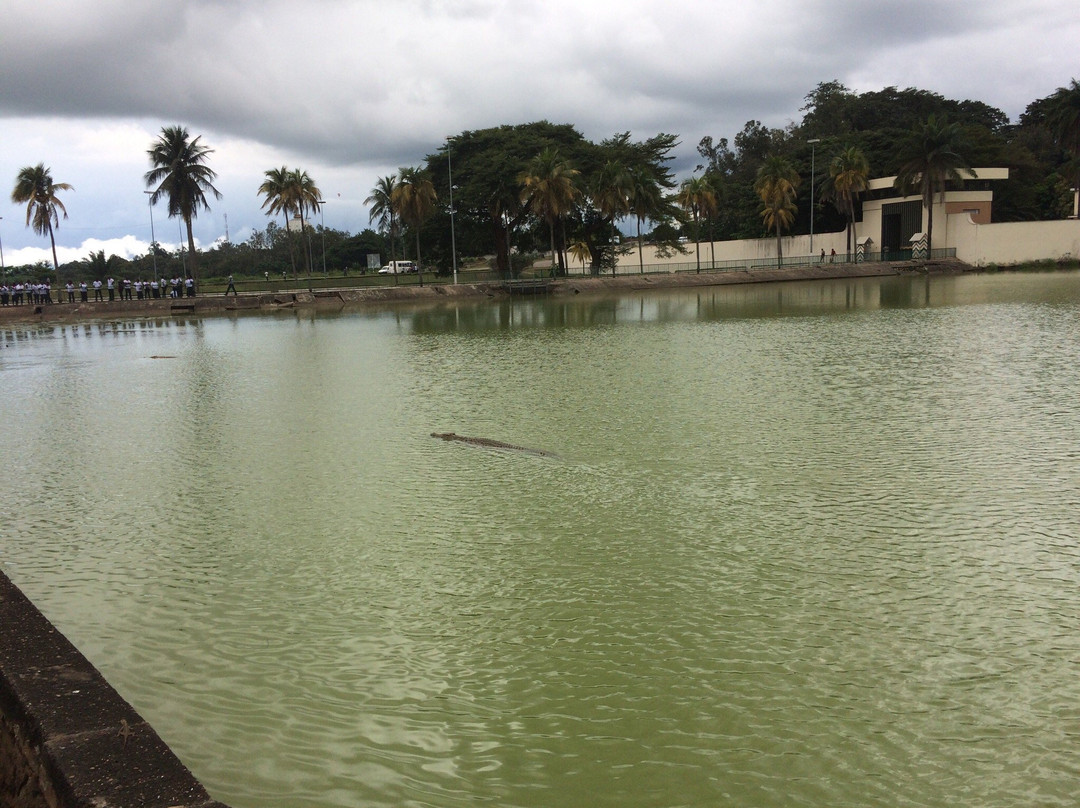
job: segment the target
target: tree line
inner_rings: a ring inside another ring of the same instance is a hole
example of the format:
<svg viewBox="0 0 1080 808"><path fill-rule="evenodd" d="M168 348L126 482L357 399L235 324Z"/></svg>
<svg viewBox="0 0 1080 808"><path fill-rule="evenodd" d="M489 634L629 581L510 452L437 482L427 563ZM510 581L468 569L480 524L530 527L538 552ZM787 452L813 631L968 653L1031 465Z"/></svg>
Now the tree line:
<svg viewBox="0 0 1080 808"><path fill-rule="evenodd" d="M447 274L461 256L493 255L494 267L505 274L520 269L519 255L550 252L553 274L566 274L571 260L596 273L613 267L624 246L620 223L633 223L639 263L643 266L642 241L648 236L661 251L685 251L684 241L693 240L700 267L700 242L776 235L779 247L783 232L808 232L812 214L820 232L847 229L849 243L870 176L896 176L897 189L920 197L930 212L932 198L980 164L1010 168L1009 179L995 186L994 221L1059 219L1071 212L1072 189L1080 185L1080 83L1076 80L1031 103L1015 124L1002 111L975 100L954 101L915 87L855 93L837 81L823 82L806 95L800 122L772 129L750 120L732 141L704 136L696 147L701 161L691 176L677 184L671 166L679 136L663 133L639 141L624 131L594 144L569 125L544 121L466 131L450 138L418 165L378 179L367 198L372 228L357 235L317 228L337 271L363 248L395 259L398 253ZM314 269L308 221L321 210L321 192L306 170L284 167L267 170L258 191L268 216L283 216L283 229L271 223L243 245L218 244L206 253L206 259L242 274ZM165 127L147 152L152 167L145 177L152 203L165 200L170 217L179 217L187 226L187 255L180 249L181 274L198 277L191 221L219 195L208 160L213 151L181 126ZM52 179L49 169L41 163L20 170L11 199L27 206L26 224L53 244L53 269L58 271L53 232L66 212L59 194L75 189ZM933 221L927 216L928 247L932 241ZM162 253L155 243L148 255L155 259ZM98 269L105 257L91 256Z"/></svg>

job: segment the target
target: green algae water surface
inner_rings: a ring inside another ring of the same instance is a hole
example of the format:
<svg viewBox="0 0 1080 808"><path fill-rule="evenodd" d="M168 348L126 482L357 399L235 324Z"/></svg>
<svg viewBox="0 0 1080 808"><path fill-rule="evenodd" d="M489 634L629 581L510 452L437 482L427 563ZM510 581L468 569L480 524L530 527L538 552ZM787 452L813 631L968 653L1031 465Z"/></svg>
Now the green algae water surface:
<svg viewBox="0 0 1080 808"><path fill-rule="evenodd" d="M237 808L576 806L1074 806L1080 757L1080 274L1007 275L879 279L642 293L567 302L536 300L353 313L28 327L0 330L0 565L158 730L215 796ZM551 452L558 458L437 440L431 432L453 432Z"/></svg>

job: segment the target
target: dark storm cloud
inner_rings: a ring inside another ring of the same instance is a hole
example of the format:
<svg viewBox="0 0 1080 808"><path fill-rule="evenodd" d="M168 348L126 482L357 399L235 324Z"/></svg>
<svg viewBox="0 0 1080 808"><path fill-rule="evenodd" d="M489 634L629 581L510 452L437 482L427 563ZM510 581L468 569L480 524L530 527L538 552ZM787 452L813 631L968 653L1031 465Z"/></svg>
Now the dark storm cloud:
<svg viewBox="0 0 1080 808"><path fill-rule="evenodd" d="M696 142L704 135L733 138L748 119L779 127L799 118L805 97L818 83L837 79L856 91L914 85L955 98L975 98L1017 116L1028 102L1050 93L1076 73L1074 54L1080 20L1073 3L1062 0L988 0L979 4L922 0L776 0L772 3L633 0L261 0L154 2L147 0L0 0L0 117L7 119L3 172L26 162L84 160L67 145L84 121L139 123L146 135L124 172L143 172L147 139L163 124L181 123L212 138L223 183L246 171L236 186L251 198L262 163L303 162L342 187L355 180L349 170L371 177L421 160L448 135L467 129L542 119L570 123L595 140L625 130L644 137L662 131L680 135L680 168L692 164ZM257 200L247 198L231 217L262 227ZM349 229L356 229L364 192L355 189ZM32 132L33 149L14 138L14 132ZM66 126L34 127L27 121L67 121ZM91 165L68 173L93 174ZM88 178L81 196L98 184ZM116 145L131 150L127 134Z"/></svg>

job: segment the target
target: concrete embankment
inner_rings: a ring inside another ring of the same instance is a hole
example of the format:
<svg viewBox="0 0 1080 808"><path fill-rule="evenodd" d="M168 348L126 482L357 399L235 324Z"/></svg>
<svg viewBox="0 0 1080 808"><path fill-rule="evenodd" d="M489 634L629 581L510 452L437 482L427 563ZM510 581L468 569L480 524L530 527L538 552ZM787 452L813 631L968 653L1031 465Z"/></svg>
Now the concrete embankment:
<svg viewBox="0 0 1080 808"><path fill-rule="evenodd" d="M94 666L60 633L1 571L0 576L0 805L15 808L85 808L92 805L113 808L227 808L213 799L145 720L108 683Z"/></svg>
<svg viewBox="0 0 1080 808"><path fill-rule="evenodd" d="M542 291L551 296L606 293L632 290L694 288L722 285L872 277L918 272L937 274L955 274L970 270L968 266L954 259L920 264L909 262L842 264L825 264L699 273L622 274L613 276L568 277L516 288L501 282L451 285L445 283L371 287L247 294L238 296L202 295L192 298L113 302L10 306L0 309L0 322L64 322L101 319L155 318L194 315L199 316L243 312L272 311L293 308L333 309L394 303L460 301L507 298L517 293Z"/></svg>

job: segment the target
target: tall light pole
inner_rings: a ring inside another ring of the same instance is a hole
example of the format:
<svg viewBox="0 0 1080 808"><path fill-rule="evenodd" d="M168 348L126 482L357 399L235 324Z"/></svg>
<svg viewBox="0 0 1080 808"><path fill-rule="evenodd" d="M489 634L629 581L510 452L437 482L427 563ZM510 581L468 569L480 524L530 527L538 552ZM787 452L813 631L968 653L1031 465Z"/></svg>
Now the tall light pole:
<svg viewBox="0 0 1080 808"><path fill-rule="evenodd" d="M151 245L151 250L153 261L153 280L158 280L158 274L156 260L156 241L154 229L153 208L153 192L148 190L143 192L149 196L148 203L150 214L152 240Z"/></svg>
<svg viewBox="0 0 1080 808"><path fill-rule="evenodd" d="M323 206L326 201L321 199L316 201L319 206L322 247L322 260L324 275L324 277L328 277L326 263L325 236L325 224L323 210Z"/></svg>
<svg viewBox="0 0 1080 808"><path fill-rule="evenodd" d="M451 234L452 261L453 263L453 282L456 286L458 282L457 271L456 248L456 241L454 221L454 210L452 190L453 190L451 153L451 142L448 137L447 143L448 179Z"/></svg>
<svg viewBox="0 0 1080 808"><path fill-rule="evenodd" d="M2 239L0 239L0 274L6 275L6 268L4 264L3 254L2 247ZM0 217L0 221L2 221L4 217Z"/></svg>
<svg viewBox="0 0 1080 808"><path fill-rule="evenodd" d="M815 202L814 193L815 171L815 155L816 144L820 142L820 138L815 138L807 141L812 147L811 193L810 208L810 248L811 260L814 254L814 214Z"/></svg>

